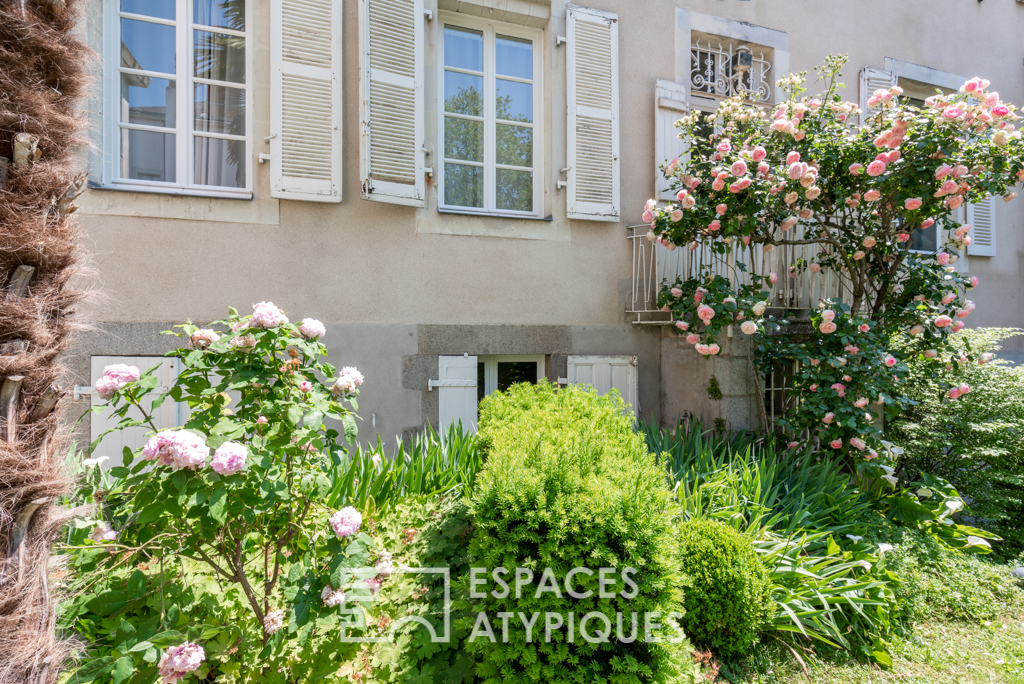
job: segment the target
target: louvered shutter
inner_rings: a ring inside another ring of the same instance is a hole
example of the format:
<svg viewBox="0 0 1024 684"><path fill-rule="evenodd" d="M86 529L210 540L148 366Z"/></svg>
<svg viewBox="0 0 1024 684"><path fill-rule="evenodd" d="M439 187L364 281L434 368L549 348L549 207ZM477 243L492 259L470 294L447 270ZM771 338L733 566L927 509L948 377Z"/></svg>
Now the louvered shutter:
<svg viewBox="0 0 1024 684"><path fill-rule="evenodd" d="M424 50L424 0L361 0L360 53L360 68L362 103L361 126L363 139L361 150L362 193L366 199L421 207L425 205L424 168L423 162L425 153L423 88L425 55Z"/></svg>
<svg viewBox="0 0 1024 684"><path fill-rule="evenodd" d="M861 121L863 122L870 112L867 106L867 101L874 92L879 89L883 89L887 90L897 84L897 76L895 72L874 68L863 68L860 73L860 97Z"/></svg>
<svg viewBox="0 0 1024 684"><path fill-rule="evenodd" d="M128 357L92 356L91 361L91 376L94 381L101 376L104 368L109 365L122 364L135 366L143 373L155 365L161 365L156 372L158 379L158 390L145 397L144 406L158 429L176 428L183 423L188 414L188 406L168 400L154 410L151 405L153 400L173 385L179 372L179 359L158 357ZM148 440L151 431L148 427L138 426L111 433L106 436L90 457L94 458L106 456L110 459L103 464L105 468L121 465L123 461L123 448L128 446L133 452L143 447ZM117 426L121 419L111 411L90 415L90 442L94 441L106 431ZM133 406L128 412L127 417L139 420L143 418L138 409ZM90 397L92 407L107 404L94 393Z"/></svg>
<svg viewBox="0 0 1024 684"><path fill-rule="evenodd" d="M639 415L636 357L624 356L569 356L567 360L568 382L572 385L587 385L595 388L599 394L605 394L615 389L627 404L635 417Z"/></svg>
<svg viewBox="0 0 1024 684"><path fill-rule="evenodd" d="M477 410L478 400L478 358L474 356L438 356L440 385L437 389L439 405L439 426L443 433L452 424L460 422L466 432L475 432L478 418ZM446 382L453 383L446 386Z"/></svg>
<svg viewBox="0 0 1024 684"><path fill-rule="evenodd" d="M655 132L656 198L671 202L675 197L669 190L669 182L665 177L661 167L668 164L674 158L683 158L689 147L688 142L679 138L680 130L673 125L689 110L686 103L686 89L684 85L669 81L657 80L655 91Z"/></svg>
<svg viewBox="0 0 1024 684"><path fill-rule="evenodd" d="M618 116L618 84L617 15L569 4L567 10L567 39L568 161L567 212L568 218L604 221L620 221L620 170Z"/></svg>
<svg viewBox="0 0 1024 684"><path fill-rule="evenodd" d="M271 197L309 201L340 202L342 197L342 129L341 68L342 4L331 0L271 0Z"/></svg>
<svg viewBox="0 0 1024 684"><path fill-rule="evenodd" d="M979 202L967 205L967 223L973 226L970 234L972 241L968 248L968 256L996 256L996 226L995 197L991 196Z"/></svg>

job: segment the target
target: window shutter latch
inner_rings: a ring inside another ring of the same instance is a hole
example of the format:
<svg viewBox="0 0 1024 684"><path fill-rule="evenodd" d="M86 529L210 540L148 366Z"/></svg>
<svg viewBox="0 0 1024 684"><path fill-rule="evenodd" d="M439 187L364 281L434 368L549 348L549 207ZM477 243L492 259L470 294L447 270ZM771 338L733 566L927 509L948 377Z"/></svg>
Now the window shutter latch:
<svg viewBox="0 0 1024 684"><path fill-rule="evenodd" d="M556 190L560 190L564 188L568 185L567 181L559 180L556 183ZM559 174L568 174L572 167L566 167L560 169Z"/></svg>
<svg viewBox="0 0 1024 684"><path fill-rule="evenodd" d="M556 47L559 47L567 43L567 38L564 36L560 35L556 35Z"/></svg>
<svg viewBox="0 0 1024 684"><path fill-rule="evenodd" d="M428 391L432 391L433 388L448 387L464 387L469 388L478 386L476 380L436 380L430 379L428 382Z"/></svg>

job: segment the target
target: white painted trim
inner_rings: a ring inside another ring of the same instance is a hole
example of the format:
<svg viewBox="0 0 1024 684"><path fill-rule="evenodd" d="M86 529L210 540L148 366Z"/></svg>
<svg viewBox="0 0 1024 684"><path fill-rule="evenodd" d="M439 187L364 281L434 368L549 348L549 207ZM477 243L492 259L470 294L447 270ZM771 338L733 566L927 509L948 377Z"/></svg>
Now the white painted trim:
<svg viewBox="0 0 1024 684"><path fill-rule="evenodd" d="M439 14L437 33L437 67L436 71L437 113L437 145L433 160L437 191L438 213L446 212L528 219L541 219L544 206L544 175L545 163L544 146L543 31L442 10ZM444 124L445 120L444 101L444 33L445 23L483 32L484 79L484 155L482 165L484 169L484 208L477 208L446 204L444 200ZM495 59L496 37L498 33L530 40L533 46L533 121L529 126L533 131L533 211L526 212L498 209L496 205L496 144L494 103L496 99L496 68Z"/></svg>
<svg viewBox="0 0 1024 684"><path fill-rule="evenodd" d="M934 85L938 87L955 91L968 79L962 76L921 65L906 62L885 56L884 61L885 70L894 72L897 76Z"/></svg>
<svg viewBox="0 0 1024 684"><path fill-rule="evenodd" d="M775 94L775 102L782 102L786 96L780 89L774 86L775 81L789 73L790 65L789 34L778 30L676 7L675 22L675 82L685 85L688 101L691 94L690 83L692 32L711 34L771 48L773 52L771 83Z"/></svg>
<svg viewBox="0 0 1024 684"><path fill-rule="evenodd" d="M475 358L485 363L485 396L497 391L498 375L498 364L502 362L535 362L537 366L537 383L546 378L545 355L481 355Z"/></svg>

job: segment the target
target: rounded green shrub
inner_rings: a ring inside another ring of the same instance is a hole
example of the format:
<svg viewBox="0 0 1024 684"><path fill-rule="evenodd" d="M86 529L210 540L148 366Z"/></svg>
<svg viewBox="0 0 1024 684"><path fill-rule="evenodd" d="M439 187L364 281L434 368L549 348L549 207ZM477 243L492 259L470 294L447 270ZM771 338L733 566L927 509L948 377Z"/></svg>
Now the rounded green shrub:
<svg viewBox="0 0 1024 684"><path fill-rule="evenodd" d="M715 521L697 520L683 523L678 527L679 549L684 595L684 631L694 643L709 647L719 656L730 657L745 654L756 642L760 631L771 615L770 581L768 572L748 539L731 527Z"/></svg>

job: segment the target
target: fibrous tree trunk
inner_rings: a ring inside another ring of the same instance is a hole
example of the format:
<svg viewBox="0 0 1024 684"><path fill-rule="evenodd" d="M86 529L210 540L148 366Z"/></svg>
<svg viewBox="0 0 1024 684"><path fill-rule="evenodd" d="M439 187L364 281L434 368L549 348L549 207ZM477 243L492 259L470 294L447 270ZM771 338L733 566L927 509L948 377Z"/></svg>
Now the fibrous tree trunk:
<svg viewBox="0 0 1024 684"><path fill-rule="evenodd" d="M87 49L73 33L79 0L0 0L0 684L50 684L55 681L70 648L55 635L54 603L49 582L51 546L70 514L58 504L71 487L65 464L67 430L61 428L62 399L60 354L70 343L73 309L81 294L66 288L76 264L77 229L72 200L85 187L76 150L83 125L78 107L86 86Z"/></svg>

